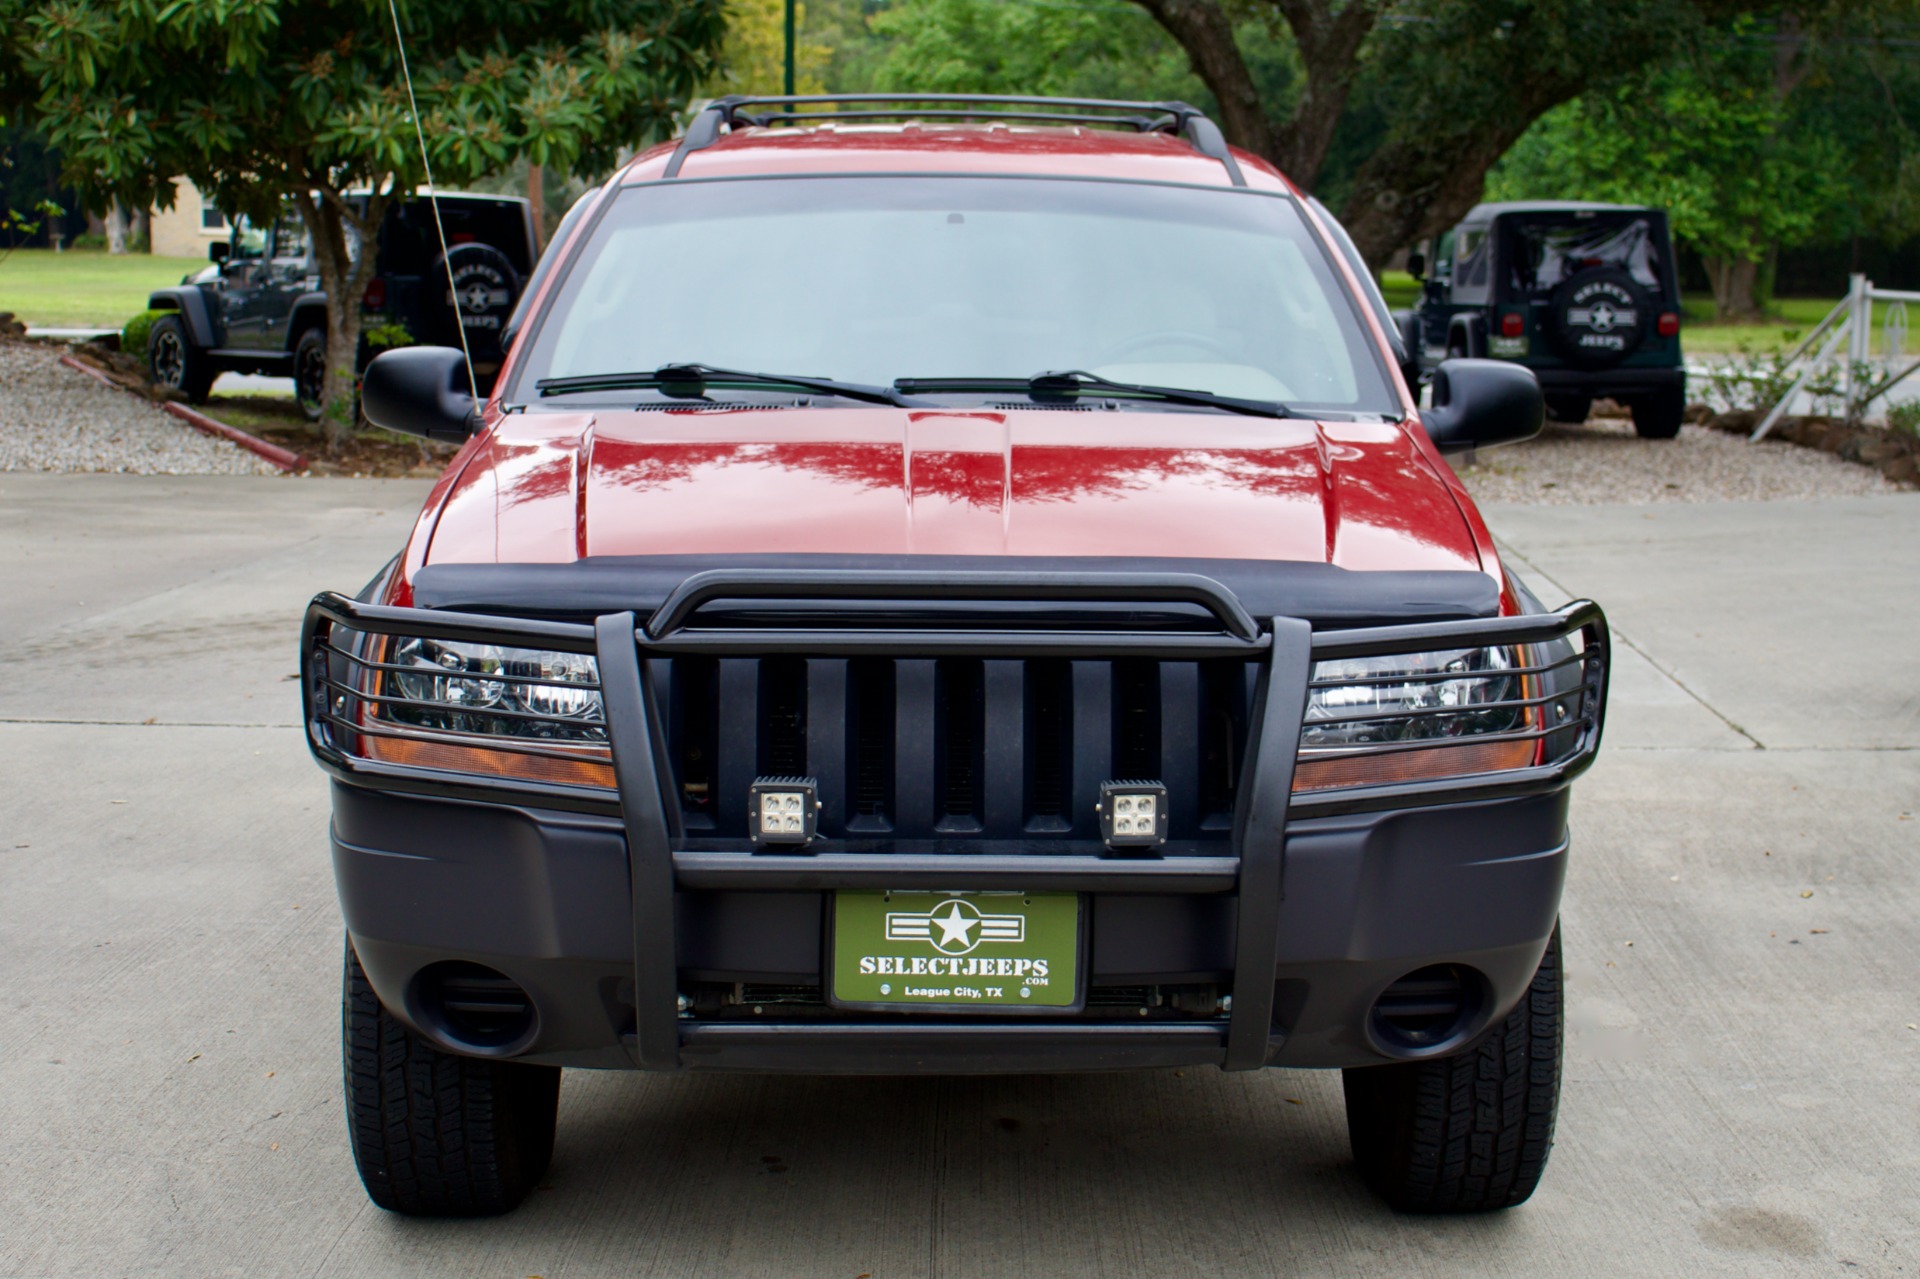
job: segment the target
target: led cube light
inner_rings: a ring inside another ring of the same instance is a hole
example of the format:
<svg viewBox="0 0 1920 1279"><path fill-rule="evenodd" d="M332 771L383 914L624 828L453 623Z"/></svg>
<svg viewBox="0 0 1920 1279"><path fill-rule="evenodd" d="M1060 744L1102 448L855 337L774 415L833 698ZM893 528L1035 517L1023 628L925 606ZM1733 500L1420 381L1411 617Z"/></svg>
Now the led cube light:
<svg viewBox="0 0 1920 1279"><path fill-rule="evenodd" d="M1150 847L1166 842L1169 816L1167 790L1162 783L1151 781L1107 781L1100 785L1100 800L1097 806L1102 837L1109 848Z"/></svg>
<svg viewBox="0 0 1920 1279"><path fill-rule="evenodd" d="M756 844L804 845L814 838L817 827L817 816L821 806L817 798L817 784L814 778L770 777L757 779L750 785L748 822L751 836Z"/></svg>

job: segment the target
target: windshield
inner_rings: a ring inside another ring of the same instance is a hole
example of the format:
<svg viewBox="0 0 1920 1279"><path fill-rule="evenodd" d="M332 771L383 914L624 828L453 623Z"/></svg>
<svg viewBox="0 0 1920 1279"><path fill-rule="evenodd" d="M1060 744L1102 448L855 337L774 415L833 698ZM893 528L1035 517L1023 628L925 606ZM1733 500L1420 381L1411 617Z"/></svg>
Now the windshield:
<svg viewBox="0 0 1920 1279"><path fill-rule="evenodd" d="M509 399L538 402L535 382L693 363L887 386L899 379L1026 379L1048 370L1084 370L1106 379L1283 403L1289 410L1399 415L1385 375L1321 249L1288 199L1186 188L1083 181L920 177L809 178L660 183L626 188L597 228L534 332ZM566 401L631 402L641 393L594 391Z"/></svg>

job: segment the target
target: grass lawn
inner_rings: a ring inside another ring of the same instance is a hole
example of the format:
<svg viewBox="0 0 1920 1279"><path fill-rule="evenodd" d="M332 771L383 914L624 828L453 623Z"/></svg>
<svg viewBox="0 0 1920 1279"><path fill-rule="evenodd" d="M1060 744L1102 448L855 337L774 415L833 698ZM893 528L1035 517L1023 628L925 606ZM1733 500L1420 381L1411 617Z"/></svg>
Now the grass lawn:
<svg viewBox="0 0 1920 1279"><path fill-rule="evenodd" d="M111 255L102 250L71 250L58 254L46 249L18 249L0 263L0 311L10 311L31 327L118 327L144 308L150 290L178 284L184 275L201 269L207 262L198 258L157 257L146 254Z"/></svg>

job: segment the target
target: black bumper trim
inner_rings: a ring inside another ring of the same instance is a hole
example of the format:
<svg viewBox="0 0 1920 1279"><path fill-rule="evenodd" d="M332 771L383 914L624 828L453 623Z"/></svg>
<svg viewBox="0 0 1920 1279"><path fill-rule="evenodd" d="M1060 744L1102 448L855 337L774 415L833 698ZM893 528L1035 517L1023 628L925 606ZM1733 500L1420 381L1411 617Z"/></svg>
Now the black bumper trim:
<svg viewBox="0 0 1920 1279"><path fill-rule="evenodd" d="M844 888L957 890L1004 887L1012 883L1035 891L1076 891L1110 893L1224 893L1234 891L1241 867L1234 857L1112 858L1071 855L945 855L900 853L794 854L679 852L672 855L675 875L680 888L704 889L825 891Z"/></svg>
<svg viewBox="0 0 1920 1279"><path fill-rule="evenodd" d="M892 1074L897 1073L1034 1073L1155 1068L1222 1063L1227 1036L1226 1022L1213 1021L1149 1026L1044 1023L920 1025L804 1022L739 1024L690 1023L685 1026L683 1052L690 1063L704 1069L767 1072Z"/></svg>

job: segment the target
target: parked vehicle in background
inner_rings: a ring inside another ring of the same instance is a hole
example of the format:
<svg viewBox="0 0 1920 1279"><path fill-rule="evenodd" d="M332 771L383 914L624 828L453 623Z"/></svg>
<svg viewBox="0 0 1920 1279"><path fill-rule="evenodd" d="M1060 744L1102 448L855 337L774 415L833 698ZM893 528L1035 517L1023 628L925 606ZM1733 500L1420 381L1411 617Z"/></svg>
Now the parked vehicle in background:
<svg viewBox="0 0 1920 1279"><path fill-rule="evenodd" d="M359 593L315 598L300 640L309 746L332 778L332 856L345 924L345 1104L356 1166L372 1200L397 1212L450 1215L510 1210L549 1165L562 1067L879 1074L1282 1066L1342 1069L1354 1162L1387 1203L1413 1212L1493 1211L1527 1199L1546 1165L1559 1093L1562 1007L1557 924L1571 783L1598 751L1609 648L1604 616L1588 601L1548 610L1511 571L1443 454L1530 437L1544 414L1532 372L1490 359L1442 363L1424 414L1410 394L1357 253L1289 180L1181 103L890 97L719 100L678 142L644 151L569 215L541 267L494 395L474 403L454 350L423 346L375 358L361 392L374 424L463 445L398 556Z"/></svg>
<svg viewBox="0 0 1920 1279"><path fill-rule="evenodd" d="M169 313L154 319L147 346L152 379L196 402L203 400L220 372L242 372L294 378L297 399L310 416L318 416L326 362L328 297L321 291L311 243L297 215L291 213L268 227L237 218L230 239L210 245L211 268L150 296L148 308ZM413 342L457 346L464 330L478 383L489 388L503 358L502 333L535 262L535 238L528 201L519 197L449 193L438 197L448 245L443 256L430 202L418 198L394 205L380 225L374 274L360 300L367 326L399 325ZM355 371L377 353L363 337Z"/></svg>
<svg viewBox="0 0 1920 1279"><path fill-rule="evenodd" d="M1654 208L1581 202L1482 203L1410 260L1410 271L1423 280L1419 307L1398 315L1404 344L1417 356L1423 374L1450 358L1487 357L1516 361L1535 371L1551 415L1563 421L1585 421L1593 399L1609 397L1630 408L1637 433L1645 439L1669 439L1679 432L1686 400L1680 337L1681 300L1666 214Z"/></svg>

